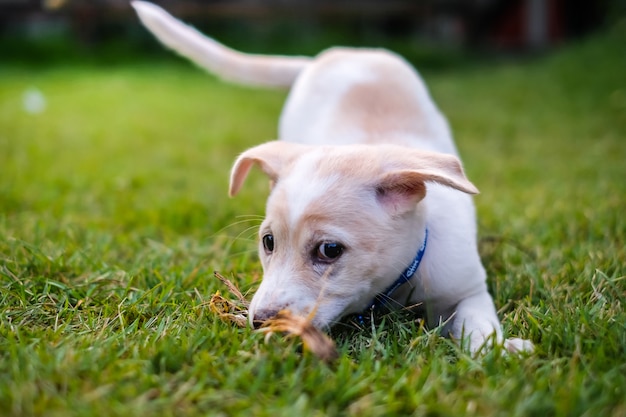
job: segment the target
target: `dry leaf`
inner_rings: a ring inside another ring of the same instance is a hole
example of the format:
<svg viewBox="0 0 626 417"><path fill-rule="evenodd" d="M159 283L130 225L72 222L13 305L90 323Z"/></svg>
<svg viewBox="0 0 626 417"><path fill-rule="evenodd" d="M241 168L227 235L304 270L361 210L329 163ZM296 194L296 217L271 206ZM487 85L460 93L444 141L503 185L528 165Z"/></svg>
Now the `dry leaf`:
<svg viewBox="0 0 626 417"><path fill-rule="evenodd" d="M214 276L219 279L222 283L226 285L230 292L237 297L242 304L246 306L246 309L249 305L249 302L248 302L240 291L236 286L235 284L234 284L226 278L222 276L219 272L215 271L214 272Z"/></svg>
<svg viewBox="0 0 626 417"><path fill-rule="evenodd" d="M247 314L247 308L239 306L221 296L219 292L213 294L209 303L210 309L220 317L224 321L233 323L241 327L246 327L248 323Z"/></svg>
<svg viewBox="0 0 626 417"><path fill-rule="evenodd" d="M264 322L259 331L269 336L274 333L285 333L293 337L300 337L305 348L323 361L330 362L338 358L338 354L334 342L323 332L311 324L311 317L296 316L287 310L282 310L274 317ZM248 311L249 303L238 288L230 281L217 272L213 274L219 279L239 301L239 304L222 297L219 291L211 297L209 304L211 310L223 320L245 328L248 324Z"/></svg>
<svg viewBox="0 0 626 417"><path fill-rule="evenodd" d="M294 315L288 310L281 310L275 317L264 322L260 330L267 335L278 332L300 337L305 348L322 360L330 363L339 357L334 342L324 333L317 328L313 326L308 318Z"/></svg>

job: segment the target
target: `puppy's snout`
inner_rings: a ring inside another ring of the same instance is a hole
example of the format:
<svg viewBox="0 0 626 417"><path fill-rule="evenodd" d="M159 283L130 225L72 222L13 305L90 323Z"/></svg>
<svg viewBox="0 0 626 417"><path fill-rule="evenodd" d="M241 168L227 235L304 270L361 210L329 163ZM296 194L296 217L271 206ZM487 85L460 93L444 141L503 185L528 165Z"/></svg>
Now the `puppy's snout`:
<svg viewBox="0 0 626 417"><path fill-rule="evenodd" d="M267 310L260 310L254 313L252 320L252 324L255 329L260 328L264 322L274 317L278 314L278 310L269 309Z"/></svg>

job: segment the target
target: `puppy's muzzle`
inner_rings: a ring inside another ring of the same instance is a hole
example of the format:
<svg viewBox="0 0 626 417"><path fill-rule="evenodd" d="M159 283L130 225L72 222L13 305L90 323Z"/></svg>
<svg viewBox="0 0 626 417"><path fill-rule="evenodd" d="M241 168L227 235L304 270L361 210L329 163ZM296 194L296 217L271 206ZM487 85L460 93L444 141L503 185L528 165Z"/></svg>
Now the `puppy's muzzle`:
<svg viewBox="0 0 626 417"><path fill-rule="evenodd" d="M255 329L259 329L266 321L274 317L278 314L278 310L268 309L266 310L260 310L255 312L252 318L252 325Z"/></svg>

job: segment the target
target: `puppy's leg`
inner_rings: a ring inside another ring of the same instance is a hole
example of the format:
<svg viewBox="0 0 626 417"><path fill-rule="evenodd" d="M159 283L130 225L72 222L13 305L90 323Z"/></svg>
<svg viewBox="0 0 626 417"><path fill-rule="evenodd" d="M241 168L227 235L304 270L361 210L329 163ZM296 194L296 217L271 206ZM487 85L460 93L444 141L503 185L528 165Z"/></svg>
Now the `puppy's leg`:
<svg viewBox="0 0 626 417"><path fill-rule="evenodd" d="M502 341L502 334L500 325L491 296L486 291L466 298L459 302L451 321L448 326L449 335L455 340L467 345L472 354L478 352L494 334L498 343Z"/></svg>
<svg viewBox="0 0 626 417"><path fill-rule="evenodd" d="M501 328L492 298L486 291L466 298L458 304L453 318L448 330L452 338L468 344L469 350L473 353L480 352L482 348L488 347L491 338L495 335L495 339L498 344L502 343L508 352L515 353L534 350L531 342L519 338L503 340Z"/></svg>

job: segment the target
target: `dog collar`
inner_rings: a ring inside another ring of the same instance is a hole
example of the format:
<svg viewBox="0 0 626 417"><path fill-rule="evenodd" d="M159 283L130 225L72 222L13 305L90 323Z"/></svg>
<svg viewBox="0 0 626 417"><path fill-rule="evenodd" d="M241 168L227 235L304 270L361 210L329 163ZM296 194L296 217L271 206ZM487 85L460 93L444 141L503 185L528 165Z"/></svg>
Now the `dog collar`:
<svg viewBox="0 0 626 417"><path fill-rule="evenodd" d="M366 310L362 313L356 315L356 319L359 324L364 325L365 323L365 315L368 315L385 304L386 302L397 289L411 279L417 270L421 262L426 249L428 237L428 229L425 229L424 241L423 242L411 264L406 268L396 281L389 286L385 291L376 295Z"/></svg>

